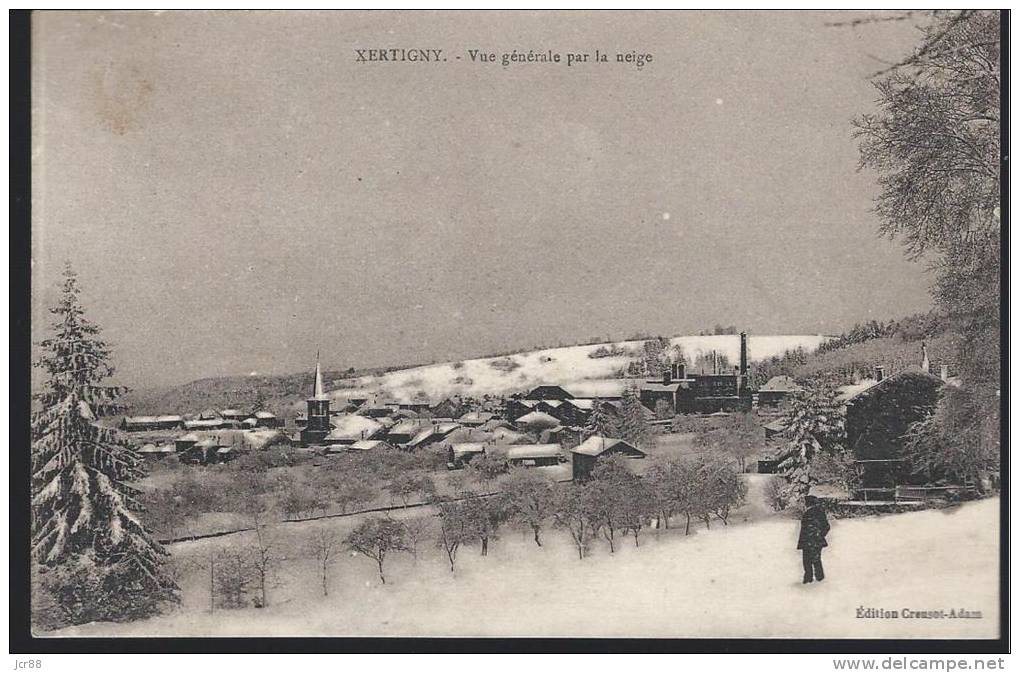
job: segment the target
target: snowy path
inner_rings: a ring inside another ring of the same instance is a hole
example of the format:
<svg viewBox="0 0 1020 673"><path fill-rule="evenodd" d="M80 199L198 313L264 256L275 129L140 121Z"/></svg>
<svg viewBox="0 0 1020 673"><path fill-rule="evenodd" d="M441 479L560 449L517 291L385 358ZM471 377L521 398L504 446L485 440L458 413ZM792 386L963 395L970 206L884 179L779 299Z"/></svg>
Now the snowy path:
<svg viewBox="0 0 1020 673"><path fill-rule="evenodd" d="M799 585L800 559L795 548L797 521L776 517L707 531L702 528L687 538L676 530L643 533L639 549L628 537L613 556L602 542L594 542L592 556L580 562L562 534L550 530L540 550L523 533L511 532L493 544L488 557L478 556L477 548L463 549L453 576L436 549L426 549L416 565L404 554L387 561L388 585L380 586L371 561L345 556L333 568L331 596L322 598L313 562L295 558L301 541L288 538L284 544L291 554L270 608L210 612L202 572L184 578L185 600L181 610L152 620L129 624L95 624L67 630L59 635L545 635L701 637L900 637L941 638L994 637L997 633L998 498L944 510L835 521L824 559L829 578L822 584ZM920 619L904 617L902 611L980 610L982 619ZM898 619L857 618L858 607L900 611ZM174 553L199 558L207 545L189 542Z"/></svg>

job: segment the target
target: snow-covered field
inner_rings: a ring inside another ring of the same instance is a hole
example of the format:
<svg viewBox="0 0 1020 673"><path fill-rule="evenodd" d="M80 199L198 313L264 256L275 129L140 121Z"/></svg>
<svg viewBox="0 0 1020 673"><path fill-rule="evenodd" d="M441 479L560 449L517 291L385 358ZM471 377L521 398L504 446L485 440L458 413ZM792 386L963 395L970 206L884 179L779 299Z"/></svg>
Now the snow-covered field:
<svg viewBox="0 0 1020 673"><path fill-rule="evenodd" d="M549 530L541 550L523 533L512 530L491 546L489 556L481 558L476 547L462 551L453 575L436 548L425 549L416 563L404 553L387 560L387 585L380 585L372 560L346 555L333 567L330 596L323 597L313 561L298 558L302 538L315 526L332 526L342 533L352 521L336 520L281 527L289 559L266 608L208 612L207 572L197 565L221 539L175 545L174 556L197 564L182 580L185 601L179 611L150 620L127 624L94 624L66 630L58 635L107 636L297 635L542 636L889 638L973 638L997 636L999 499L989 499L950 509L834 521L824 559L828 578L820 584L801 585L796 520L767 514L758 501L736 513L731 526L700 527L686 538L681 530L645 531L638 549L629 536L612 556L603 541L595 542L591 556L581 562L563 534ZM903 611L954 610L981 611L982 619L920 619L903 617ZM858 607L900 611L898 619L857 618Z"/></svg>
<svg viewBox="0 0 1020 673"><path fill-rule="evenodd" d="M614 375L632 359L625 355L600 358L590 358L588 354L600 348L640 349L643 341L626 341L613 344L597 344L547 349L502 356L431 365L396 371L381 375L350 380L350 387L333 391L334 398L343 398L356 393L410 400L419 390L435 401L454 394L474 396L508 394L527 390L539 384L554 384L563 386L578 396L619 395L623 383ZM751 361L766 359L800 347L812 351L829 338L821 335L749 335L748 351ZM701 354L715 350L725 355L733 364L739 360L739 336L735 335L675 336L670 343L682 346L689 363Z"/></svg>

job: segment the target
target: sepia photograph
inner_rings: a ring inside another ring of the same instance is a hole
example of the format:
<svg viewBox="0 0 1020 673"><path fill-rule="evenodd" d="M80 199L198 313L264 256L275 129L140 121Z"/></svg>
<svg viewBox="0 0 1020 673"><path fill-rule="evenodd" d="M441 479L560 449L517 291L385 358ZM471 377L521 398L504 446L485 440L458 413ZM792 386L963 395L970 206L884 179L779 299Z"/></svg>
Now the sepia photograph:
<svg viewBox="0 0 1020 673"><path fill-rule="evenodd" d="M582 639L681 641L913 641L918 651L964 640L977 652L1007 647L1007 380L1003 302L1006 153L1002 73L1008 47L1007 10L415 11L35 11L30 19L30 220L25 223L26 270L25 395L27 451L12 440L12 512L24 508L26 629L35 645L103 639L112 653L128 640L222 638L556 639L564 644Z"/></svg>

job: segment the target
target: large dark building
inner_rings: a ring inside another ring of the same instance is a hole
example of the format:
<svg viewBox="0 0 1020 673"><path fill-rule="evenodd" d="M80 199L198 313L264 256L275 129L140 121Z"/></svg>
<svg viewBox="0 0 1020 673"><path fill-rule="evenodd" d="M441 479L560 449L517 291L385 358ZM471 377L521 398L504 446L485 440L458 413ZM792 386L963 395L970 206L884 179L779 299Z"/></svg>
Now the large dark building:
<svg viewBox="0 0 1020 673"><path fill-rule="evenodd" d="M911 472L905 453L903 436L913 423L923 419L935 409L943 380L915 366L887 377L883 376L881 368L877 370L876 383L845 398L846 410L845 426L847 446L852 452L861 477L861 487L869 489L892 489L896 486L918 483L919 477Z"/></svg>
<svg viewBox="0 0 1020 673"><path fill-rule="evenodd" d="M671 414L682 413L713 413L719 411L749 410L752 405L752 395L748 385L748 352L746 331L739 334L740 342L740 363L732 374L689 375L683 362L672 363L663 373L662 379L649 380L640 387L640 400L648 408L654 412L660 400L666 401Z"/></svg>
<svg viewBox="0 0 1020 673"><path fill-rule="evenodd" d="M301 429L300 434L301 444L305 446L322 446L326 437L331 432L330 417L330 399L325 393L320 365L317 357L313 396L307 400L307 419L305 427Z"/></svg>

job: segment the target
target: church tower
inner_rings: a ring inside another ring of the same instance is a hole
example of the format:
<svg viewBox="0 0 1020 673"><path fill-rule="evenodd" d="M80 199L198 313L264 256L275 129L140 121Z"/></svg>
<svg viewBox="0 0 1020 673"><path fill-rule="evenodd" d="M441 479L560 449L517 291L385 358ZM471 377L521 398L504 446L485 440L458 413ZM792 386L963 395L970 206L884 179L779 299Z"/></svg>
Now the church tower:
<svg viewBox="0 0 1020 673"><path fill-rule="evenodd" d="M309 446L322 445L331 431L330 418L330 398L325 394L319 358L317 354L313 394L307 401L307 424L301 431L300 437L302 445Z"/></svg>

